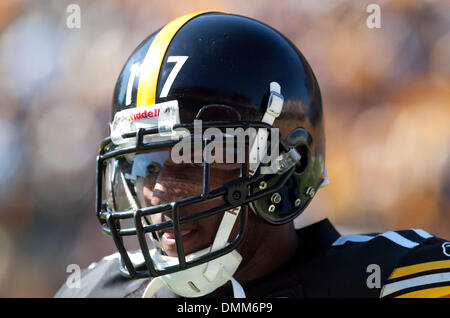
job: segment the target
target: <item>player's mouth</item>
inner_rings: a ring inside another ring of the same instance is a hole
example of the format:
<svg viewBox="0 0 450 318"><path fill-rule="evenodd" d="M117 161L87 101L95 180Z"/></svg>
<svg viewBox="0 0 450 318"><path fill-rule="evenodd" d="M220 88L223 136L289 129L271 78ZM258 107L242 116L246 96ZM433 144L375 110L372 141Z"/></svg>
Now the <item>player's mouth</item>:
<svg viewBox="0 0 450 318"><path fill-rule="evenodd" d="M166 230L168 231L163 231L161 235L160 236L160 240L162 240L161 244L166 244L169 246L175 246L176 242L175 237L175 233L170 230ZM180 229L180 235L183 242L183 243L187 242L191 238L199 231L195 229Z"/></svg>

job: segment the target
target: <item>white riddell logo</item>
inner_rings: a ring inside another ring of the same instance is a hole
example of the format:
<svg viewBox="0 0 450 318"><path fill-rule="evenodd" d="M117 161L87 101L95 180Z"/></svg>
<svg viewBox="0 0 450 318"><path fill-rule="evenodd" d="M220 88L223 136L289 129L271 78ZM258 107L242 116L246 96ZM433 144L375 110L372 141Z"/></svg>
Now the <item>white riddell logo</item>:
<svg viewBox="0 0 450 318"><path fill-rule="evenodd" d="M136 120L154 117L158 117L161 109L157 108L153 110L145 110L141 112L137 112L136 114L131 114L129 118L128 119L129 122Z"/></svg>

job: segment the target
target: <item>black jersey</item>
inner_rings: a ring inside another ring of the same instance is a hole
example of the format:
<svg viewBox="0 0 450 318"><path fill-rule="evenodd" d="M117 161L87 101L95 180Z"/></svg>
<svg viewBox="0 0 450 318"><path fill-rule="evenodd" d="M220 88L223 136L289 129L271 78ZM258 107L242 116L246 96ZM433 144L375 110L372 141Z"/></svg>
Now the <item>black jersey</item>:
<svg viewBox="0 0 450 318"><path fill-rule="evenodd" d="M324 220L298 230L299 248L294 258L270 274L253 281L241 283L247 298L274 297L311 298L367 298L390 297L450 297L450 243L421 230L413 229L370 234L341 236L328 220ZM92 264L81 272L80 288L69 288L65 283L54 297L141 297L150 280L146 279L131 280L121 276L119 272L119 255L116 253ZM220 298L234 297L230 282L205 297ZM154 297L165 298L179 297L163 286Z"/></svg>

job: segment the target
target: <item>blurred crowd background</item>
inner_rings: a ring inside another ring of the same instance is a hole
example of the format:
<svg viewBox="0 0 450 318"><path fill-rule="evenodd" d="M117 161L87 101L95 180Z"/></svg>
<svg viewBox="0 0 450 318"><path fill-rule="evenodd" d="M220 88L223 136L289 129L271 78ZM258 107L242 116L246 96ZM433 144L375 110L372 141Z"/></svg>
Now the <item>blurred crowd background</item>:
<svg viewBox="0 0 450 318"><path fill-rule="evenodd" d="M328 217L342 234L385 231L395 229L419 228L450 240L450 2L417 0L323 1L279 0L275 2L258 0L151 1L125 0L106 1L56 0L1 0L0 6L0 297L51 297L67 278L66 265L79 264L82 268L116 251L111 239L103 234L94 214L95 163L99 142L107 136L113 88L122 66L135 47L148 35L178 16L206 9L222 10L251 17L273 26L294 42L308 59L320 83L324 103L327 139L326 163L331 184L319 191L309 208L295 221L298 227ZM365 10L371 2L381 7L381 28L368 29L366 21L370 14ZM81 28L67 28L67 8L73 2L81 7Z"/></svg>

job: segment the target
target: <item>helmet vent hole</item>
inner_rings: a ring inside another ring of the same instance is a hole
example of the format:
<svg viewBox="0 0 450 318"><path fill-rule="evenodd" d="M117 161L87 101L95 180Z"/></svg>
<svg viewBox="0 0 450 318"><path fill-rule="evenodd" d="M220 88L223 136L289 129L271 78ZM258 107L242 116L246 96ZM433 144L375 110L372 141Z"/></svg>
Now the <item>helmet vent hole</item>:
<svg viewBox="0 0 450 318"><path fill-rule="evenodd" d="M301 174L305 171L309 163L309 156L310 158L309 148L305 145L299 145L295 147L295 148L300 155L301 155L300 163L301 164L297 166L295 170L296 173Z"/></svg>

